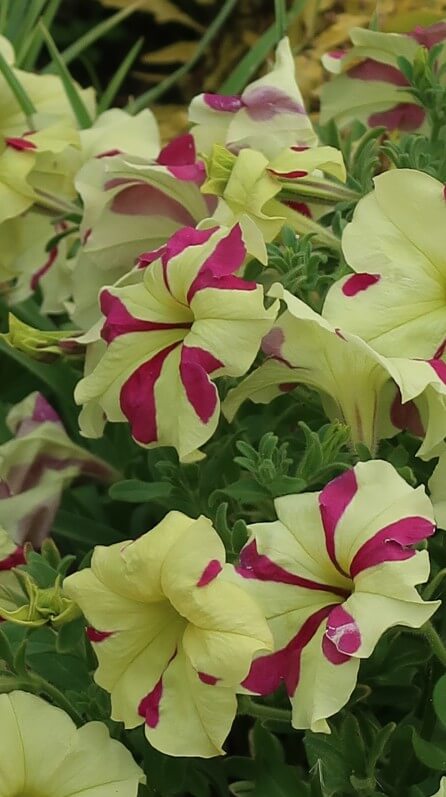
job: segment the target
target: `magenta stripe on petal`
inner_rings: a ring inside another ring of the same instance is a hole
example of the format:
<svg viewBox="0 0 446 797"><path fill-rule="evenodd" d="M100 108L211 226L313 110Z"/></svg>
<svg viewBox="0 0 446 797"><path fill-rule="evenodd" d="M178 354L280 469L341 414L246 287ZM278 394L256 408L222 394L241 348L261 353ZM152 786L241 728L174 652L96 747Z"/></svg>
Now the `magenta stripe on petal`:
<svg viewBox="0 0 446 797"><path fill-rule="evenodd" d="M222 362L200 347L190 347L183 345L181 354L180 367L180 376L188 399L202 423L207 423L215 411L218 401L218 396L216 388L207 376L223 366Z"/></svg>
<svg viewBox="0 0 446 797"><path fill-rule="evenodd" d="M234 113L238 111L243 107L243 103L240 97L235 95L226 95L207 93L203 93L203 99L206 105L216 111Z"/></svg>
<svg viewBox="0 0 446 797"><path fill-rule="evenodd" d="M275 691L284 680L289 695L293 696L296 690L300 676L301 655L304 648L311 640L319 628L324 619L329 615L333 608L333 603L316 612L307 619L295 637L283 648L274 653L259 657L253 662L249 673L242 685L246 688L260 695L265 695Z"/></svg>
<svg viewBox="0 0 446 797"><path fill-rule="evenodd" d="M385 126L390 132L397 129L410 132L419 128L422 124L425 118L425 112L423 108L413 103L400 103L393 108L386 111L377 112L369 116L368 121L370 127Z"/></svg>
<svg viewBox="0 0 446 797"><path fill-rule="evenodd" d="M205 288L217 288L241 290L251 290L256 288L256 284L233 276L234 272L238 270L242 264L246 254L246 248L244 243L240 226L237 224L230 230L229 234L220 240L212 253L204 262L189 289L187 299L190 304L196 292Z"/></svg>
<svg viewBox="0 0 446 797"><path fill-rule="evenodd" d="M207 585L215 579L222 570L222 564L217 560L215 559L210 561L203 571L201 576L197 583L197 587L202 587Z"/></svg>
<svg viewBox="0 0 446 797"><path fill-rule="evenodd" d="M321 492L319 496L319 505L325 536L326 548L330 559L340 573L347 575L342 569L337 561L335 549L335 535L337 526L343 514L357 492L358 487L354 470L350 469L329 483Z"/></svg>
<svg viewBox="0 0 446 797"><path fill-rule="evenodd" d="M26 560L24 554L24 550L22 547L18 546L13 552L6 557L0 561L0 571L7 571L19 566L26 564Z"/></svg>
<svg viewBox="0 0 446 797"><path fill-rule="evenodd" d="M439 359L430 359L429 363L435 372L442 382L446 384L446 363Z"/></svg>
<svg viewBox="0 0 446 797"><path fill-rule="evenodd" d="M412 516L404 518L389 525L379 531L361 547L352 560L350 567L350 573L353 578L367 568L389 561L401 561L412 557L416 552L408 547L432 535L435 530L435 525L426 518L418 516Z"/></svg>
<svg viewBox="0 0 446 797"><path fill-rule="evenodd" d="M86 629L86 634L89 640L94 643L99 643L112 636L113 632L104 631L100 631L89 625Z"/></svg>
<svg viewBox="0 0 446 797"><path fill-rule="evenodd" d="M153 690L144 697L140 702L138 708L138 714L144 718L146 724L151 728L155 728L159 724L160 710L160 703L163 692L162 678L160 678Z"/></svg>
<svg viewBox="0 0 446 797"><path fill-rule="evenodd" d="M18 151L35 150L37 148L35 143L24 138L18 137L5 137L5 141L6 145Z"/></svg>
<svg viewBox="0 0 446 797"><path fill-rule="evenodd" d="M271 169L267 169L269 173L279 176L283 178L292 179L296 179L304 177L308 175L308 171L302 170L292 170L287 172L279 171Z"/></svg>
<svg viewBox="0 0 446 797"><path fill-rule="evenodd" d="M139 269L143 269L150 265L157 260L161 258L166 251L166 246L164 245L159 248L154 250L142 253L137 259L137 265Z"/></svg>
<svg viewBox="0 0 446 797"><path fill-rule="evenodd" d="M327 621L326 637L333 642L337 650L342 654L353 655L359 648L361 644L361 635L358 627L354 619L343 607L338 605L331 611Z"/></svg>
<svg viewBox="0 0 446 797"><path fill-rule="evenodd" d="M271 119L280 114L291 113L305 114L305 110L303 106L279 88L272 86L259 86L254 88L248 87L243 94L243 101L250 118L256 121L266 121Z"/></svg>
<svg viewBox="0 0 446 797"><path fill-rule="evenodd" d="M204 683L208 685L215 686L218 682L220 679L216 677L203 672L198 672L198 676L200 680Z"/></svg>
<svg viewBox="0 0 446 797"><path fill-rule="evenodd" d="M56 246L51 249L51 250L47 259L45 263L32 275L30 285L32 290L36 290L39 283L42 278L49 270L54 263L57 257L58 253L58 247Z"/></svg>
<svg viewBox="0 0 446 797"><path fill-rule="evenodd" d="M107 290L103 290L100 295L100 304L102 313L107 317L101 330L101 336L109 345L117 337L121 335L136 332L146 332L162 330L179 329L189 329L192 325L186 322L182 323L164 323L147 321L135 317L130 314L121 300L112 294Z"/></svg>
<svg viewBox="0 0 446 797"><path fill-rule="evenodd" d="M154 389L167 356L180 344L176 343L166 348L143 364L130 376L121 389L120 398L120 404L122 411L130 423L133 437L140 443L147 444L157 441L156 407Z"/></svg>
<svg viewBox="0 0 446 797"><path fill-rule="evenodd" d="M419 44L424 46L429 49L446 38L446 22L440 21L427 27L417 26L408 35L416 40Z"/></svg>
<svg viewBox="0 0 446 797"><path fill-rule="evenodd" d="M381 277L377 274L359 273L353 275L347 279L342 288L344 295L352 297L363 291L367 290L370 287L380 281Z"/></svg>
<svg viewBox="0 0 446 797"><path fill-rule="evenodd" d="M110 207L111 211L117 214L147 216L167 217L180 225L190 225L195 223L195 219L186 207L155 186L139 181L135 181L127 187L122 189L113 199ZM114 187L120 180L107 182L106 189ZM124 180L120 183L129 183L129 180Z"/></svg>
<svg viewBox="0 0 446 797"><path fill-rule="evenodd" d="M61 423L61 419L57 413L42 394L38 393L34 406L32 416L32 420L38 422L49 422Z"/></svg>
<svg viewBox="0 0 446 797"><path fill-rule="evenodd" d="M198 230L193 227L187 226L180 229L171 236L165 247L165 251L162 257L163 263L167 270L170 259L175 257L183 252L187 248L191 246L198 246L206 243L212 235L218 228L215 227L204 230ZM168 288L168 283L166 283Z"/></svg>
<svg viewBox="0 0 446 797"><path fill-rule="evenodd" d="M234 569L243 577L249 579L256 579L260 581L270 581L294 585L298 587L310 589L318 591L330 592L344 598L349 597L350 592L339 587L324 584L308 579L301 577L291 573L275 563L265 555L259 554L257 548L256 541L252 539L242 550L240 556L240 564Z"/></svg>
<svg viewBox="0 0 446 797"><path fill-rule="evenodd" d="M173 165L178 166L190 165L195 163L196 157L195 143L193 137L189 132L185 134L177 136L165 146L161 150L156 160L161 165L169 166Z"/></svg>
<svg viewBox="0 0 446 797"><path fill-rule="evenodd" d="M312 218L311 208L304 202L300 202L292 200L288 200L283 203L292 210L305 216L309 218Z"/></svg>

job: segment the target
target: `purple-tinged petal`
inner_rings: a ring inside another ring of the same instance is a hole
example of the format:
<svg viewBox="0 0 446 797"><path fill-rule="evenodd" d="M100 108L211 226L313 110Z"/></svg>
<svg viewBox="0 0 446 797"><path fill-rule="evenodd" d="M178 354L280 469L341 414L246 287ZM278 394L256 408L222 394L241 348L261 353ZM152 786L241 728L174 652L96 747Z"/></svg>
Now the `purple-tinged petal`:
<svg viewBox="0 0 446 797"><path fill-rule="evenodd" d="M18 151L27 151L38 149L35 143L25 138L21 137L5 137L5 141L6 145Z"/></svg>
<svg viewBox="0 0 446 797"><path fill-rule="evenodd" d="M412 31L408 35L422 45L429 49L438 43L442 42L446 37L446 21L441 21L426 27L418 26Z"/></svg>
<svg viewBox="0 0 446 797"><path fill-rule="evenodd" d="M324 528L326 548L330 559L340 573L348 577L339 564L336 557L336 553L335 538L337 526L345 511L353 499L357 492L358 486L354 470L352 469L347 471L329 483L321 492L319 496L319 504L322 522Z"/></svg>
<svg viewBox="0 0 446 797"><path fill-rule="evenodd" d="M236 225L231 229L230 233L219 241L211 255L204 262L189 289L187 299L190 304L197 291L207 288L216 288L232 290L256 290L256 283L247 281L233 275L241 266L246 255L246 248L242 236L240 225Z"/></svg>
<svg viewBox="0 0 446 797"><path fill-rule="evenodd" d="M190 347L183 345L181 353L180 368L180 376L188 399L201 421L206 424L214 413L218 403L218 394L215 385L209 380L208 375L222 367L223 363L208 352L198 347Z"/></svg>
<svg viewBox="0 0 446 797"><path fill-rule="evenodd" d="M130 185L121 191L114 197L110 207L111 211L117 214L147 216L163 216L171 219L184 226L192 225L196 222L190 212L180 203L156 187L143 182L132 181ZM120 182L113 180L106 185L106 189L113 187ZM125 180L122 183L131 181Z"/></svg>
<svg viewBox="0 0 446 797"><path fill-rule="evenodd" d="M21 565L27 564L26 563L23 547L17 546L15 550L10 554L6 557L0 561L0 572L10 570Z"/></svg>
<svg viewBox="0 0 446 797"><path fill-rule="evenodd" d="M256 121L264 121L272 119L276 115L284 113L295 113L306 115L304 107L287 94L276 87L270 86L257 86L259 87L249 88L242 94L242 99L249 116Z"/></svg>
<svg viewBox="0 0 446 797"><path fill-rule="evenodd" d="M358 627L354 619L343 607L338 605L330 612L327 622L326 637L333 642L338 651L343 654L352 655L358 650L361 644L361 635Z"/></svg>
<svg viewBox="0 0 446 797"><path fill-rule="evenodd" d="M163 692L163 687L162 678L160 678L154 689L141 700L138 709L139 715L143 717L146 724L149 728L154 728L158 725L160 713L160 703Z"/></svg>
<svg viewBox="0 0 446 797"><path fill-rule="evenodd" d="M413 516L404 518L389 525L379 531L358 550L353 559L350 566L350 574L353 579L364 570L382 563L392 561L402 561L410 558L415 555L415 550L409 547L431 536L435 531L435 525L427 519L420 516Z"/></svg>
<svg viewBox="0 0 446 797"><path fill-rule="evenodd" d="M300 202L292 200L288 200L283 203L292 210L305 216L312 219L312 214L310 209L308 205L304 202Z"/></svg>
<svg viewBox="0 0 446 797"><path fill-rule="evenodd" d="M400 70L393 66L375 61L372 59L367 59L348 70L347 75L349 77L365 81L379 81L389 83L398 86L409 86L408 82Z"/></svg>
<svg viewBox="0 0 446 797"><path fill-rule="evenodd" d="M50 250L48 257L46 261L31 277L30 286L33 291L37 289L39 283L42 278L49 270L54 263L58 255L58 247L56 246Z"/></svg>
<svg viewBox="0 0 446 797"><path fill-rule="evenodd" d="M374 127L385 126L390 132L397 129L409 132L419 129L423 124L425 117L425 113L424 109L414 103L400 103L393 108L386 111L376 112L370 115L368 119L368 123L370 127Z"/></svg>
<svg viewBox="0 0 446 797"><path fill-rule="evenodd" d="M391 406L390 413L390 420L395 427L402 430L406 430L419 437L425 436L425 431L419 410L414 401L412 400L402 404L401 399L401 394L398 389Z"/></svg>
<svg viewBox="0 0 446 797"><path fill-rule="evenodd" d="M322 641L322 650L323 654L328 661L332 664L336 665L340 665L346 662L352 658L348 654L342 653L338 650L334 643L324 634Z"/></svg>
<svg viewBox="0 0 446 797"><path fill-rule="evenodd" d="M224 112L234 113L238 111L243 107L243 103L240 97L235 95L224 95L208 93L203 93L203 99L206 105L210 108L217 111Z"/></svg>
<svg viewBox="0 0 446 797"><path fill-rule="evenodd" d="M195 163L196 157L195 143L192 135L188 133L176 137L165 146L161 150L156 160L160 165L171 166L180 166L191 165Z"/></svg>
<svg viewBox="0 0 446 797"><path fill-rule="evenodd" d="M105 631L101 631L97 629L92 626L88 626L86 629L86 635L90 642L95 643L99 643L112 636L113 632Z"/></svg>
<svg viewBox="0 0 446 797"><path fill-rule="evenodd" d="M213 686L217 684L220 679L216 677L203 672L198 672L198 676L201 681L206 684L209 685Z"/></svg>
<svg viewBox="0 0 446 797"><path fill-rule="evenodd" d="M431 366L441 381L446 384L446 364L443 360L437 359L432 359L428 361Z"/></svg>

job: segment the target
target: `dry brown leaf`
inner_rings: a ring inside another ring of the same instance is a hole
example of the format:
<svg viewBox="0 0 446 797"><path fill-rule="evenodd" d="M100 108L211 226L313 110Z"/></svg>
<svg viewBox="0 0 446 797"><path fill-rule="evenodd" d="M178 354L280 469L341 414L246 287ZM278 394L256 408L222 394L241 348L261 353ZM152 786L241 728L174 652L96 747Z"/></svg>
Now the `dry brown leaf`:
<svg viewBox="0 0 446 797"><path fill-rule="evenodd" d="M187 111L186 107L182 105L169 104L167 105L152 105L151 109L155 116L159 125L162 144L166 143L176 136L180 135L188 131L189 125Z"/></svg>
<svg viewBox="0 0 446 797"><path fill-rule="evenodd" d="M204 28L190 16L181 10L173 3L168 0L144 0L141 6L141 11L153 14L156 21L160 23L177 22L193 29L201 33L204 31ZM118 8L123 8L128 6L135 2L135 0L100 0L104 6Z"/></svg>
<svg viewBox="0 0 446 797"><path fill-rule="evenodd" d="M159 64L184 63L190 60L196 52L197 43L192 41L180 41L146 54L142 56L142 62L148 64Z"/></svg>
<svg viewBox="0 0 446 797"><path fill-rule="evenodd" d="M349 41L349 33L353 27L357 27L366 26L369 22L369 17L365 15L356 15L343 13L336 15L335 22L315 38L312 49L314 58L320 58L323 54L332 50Z"/></svg>

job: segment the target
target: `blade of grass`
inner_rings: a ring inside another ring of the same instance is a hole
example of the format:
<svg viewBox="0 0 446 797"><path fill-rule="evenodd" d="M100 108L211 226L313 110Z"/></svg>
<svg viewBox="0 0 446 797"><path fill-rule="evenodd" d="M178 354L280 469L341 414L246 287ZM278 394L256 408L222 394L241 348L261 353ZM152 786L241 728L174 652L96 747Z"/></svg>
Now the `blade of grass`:
<svg viewBox="0 0 446 797"><path fill-rule="evenodd" d="M56 67L64 87L65 92L78 122L79 126L84 129L91 126L92 120L65 63L62 59L61 55L51 35L41 20L40 25L46 45Z"/></svg>
<svg viewBox="0 0 446 797"><path fill-rule="evenodd" d="M0 4L0 34L4 35L3 34L7 23L10 1L11 0L3 0Z"/></svg>
<svg viewBox="0 0 446 797"><path fill-rule="evenodd" d="M253 47L244 57L222 85L220 89L221 93L226 94L237 94L241 92L255 72L264 61L275 44L277 33L276 22L265 31ZM290 10L286 16L287 22L287 26L303 11L309 0L295 0Z"/></svg>
<svg viewBox="0 0 446 797"><path fill-rule="evenodd" d="M8 4L8 10L6 22L5 36L11 41L15 48L20 41L21 24L25 16L28 3L28 0L14 0Z"/></svg>
<svg viewBox="0 0 446 797"><path fill-rule="evenodd" d="M14 95L26 118L28 126L32 129L33 126L32 117L36 110L32 102L27 93L0 51L0 71L7 83L11 91Z"/></svg>
<svg viewBox="0 0 446 797"><path fill-rule="evenodd" d="M220 10L197 45L194 55L183 65L176 70L158 85L144 93L137 98L133 100L127 105L126 110L134 114L146 107L150 103L158 99L170 89L179 80L192 69L195 64L201 57L210 43L215 37L229 15L237 3L237 0L225 0Z"/></svg>
<svg viewBox="0 0 446 797"><path fill-rule="evenodd" d="M123 21L127 17L134 13L143 6L145 0L138 0L130 5L125 7L105 20L99 23L82 35L76 41L59 54L65 65L67 65L87 49L92 44L99 39L107 35L107 33ZM55 63L50 63L42 69L43 73L51 73L56 71Z"/></svg>
<svg viewBox="0 0 446 797"><path fill-rule="evenodd" d="M111 79L98 104L98 113L101 113L110 107L124 80L131 68L133 63L136 59L140 52L144 43L144 37L141 37L133 46L129 51L119 67Z"/></svg>
<svg viewBox="0 0 446 797"><path fill-rule="evenodd" d="M36 26L31 36L31 40L25 56L21 65L23 69L31 70L34 66L37 60L44 42L43 36L39 25ZM41 20L46 29L50 30L55 17L60 7L62 0L49 0L48 4L41 18Z"/></svg>
<svg viewBox="0 0 446 797"><path fill-rule="evenodd" d="M286 0L274 0L275 6L276 39L277 43L285 36L287 28L286 4Z"/></svg>
<svg viewBox="0 0 446 797"><path fill-rule="evenodd" d="M28 6L22 22L20 33L20 45L16 45L16 58L15 62L17 66L20 66L33 40L33 35L38 18L39 18L46 3L46 0L33 0Z"/></svg>

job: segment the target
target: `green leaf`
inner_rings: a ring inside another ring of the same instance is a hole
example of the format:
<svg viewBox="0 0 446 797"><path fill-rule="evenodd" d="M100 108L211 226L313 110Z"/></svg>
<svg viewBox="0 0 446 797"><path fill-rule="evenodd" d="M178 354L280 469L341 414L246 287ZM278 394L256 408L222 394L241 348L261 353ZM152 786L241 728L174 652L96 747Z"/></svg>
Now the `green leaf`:
<svg viewBox="0 0 446 797"><path fill-rule="evenodd" d="M15 48L16 54L15 61L16 65L20 66L33 40L33 33L38 19L46 3L46 0L31 0L28 4L24 16L22 17L20 29L20 46L17 46L19 42L15 42Z"/></svg>
<svg viewBox="0 0 446 797"><path fill-rule="evenodd" d="M0 71L23 112L29 124L32 128L32 116L36 111L35 107L32 102L27 93L6 60L2 53L0 53Z"/></svg>
<svg viewBox="0 0 446 797"><path fill-rule="evenodd" d="M84 638L85 628L85 624L83 618L78 618L72 622L64 625L59 629L56 640L56 651L63 654L73 652L77 647L80 641Z"/></svg>
<svg viewBox="0 0 446 797"><path fill-rule="evenodd" d="M433 703L436 715L445 727L446 725L446 674L439 678L435 685L433 692Z"/></svg>
<svg viewBox="0 0 446 797"><path fill-rule="evenodd" d="M421 737L414 728L412 731L412 742L415 753L418 759L427 767L435 770L446 771L446 743L442 749L435 744L422 739Z"/></svg>
<svg viewBox="0 0 446 797"><path fill-rule="evenodd" d="M36 25L35 29L31 35L28 47L26 49L26 53L23 57L23 64L20 60L20 66L27 70L31 70L34 66L37 60L44 42L40 26ZM41 19L47 30L51 30L52 24L61 4L62 0L49 0Z"/></svg>
<svg viewBox="0 0 446 797"><path fill-rule="evenodd" d="M220 500L220 496L227 496L241 503L255 503L259 500L264 500L269 498L268 492L257 482L251 479L241 479L225 487L217 490L212 493L209 499L209 503L213 504L217 499Z"/></svg>
<svg viewBox="0 0 446 797"><path fill-rule="evenodd" d="M14 671L19 675L22 676L27 674L26 660L27 656L27 638L25 637L16 650L14 655L13 666Z"/></svg>
<svg viewBox="0 0 446 797"><path fill-rule="evenodd" d="M41 20L40 28L49 52L52 58L55 67L55 71L59 74L67 97L78 123L81 128L87 128L92 126L92 120L75 83L69 72L63 59L51 35Z"/></svg>
<svg viewBox="0 0 446 797"><path fill-rule="evenodd" d="M110 497L115 500L133 503L140 503L153 501L168 498L172 492L173 486L167 482L163 481L153 482L146 482L136 479L131 479L118 482L111 486L109 492Z"/></svg>
<svg viewBox="0 0 446 797"><path fill-rule="evenodd" d="M53 525L53 532L55 536L71 543L77 543L84 551L98 544L110 544L122 541L124 539L123 535L111 527L94 521L86 517L63 510L59 510Z"/></svg>
<svg viewBox="0 0 446 797"><path fill-rule="evenodd" d="M140 52L144 43L144 38L140 37L129 51L114 74L108 82L107 86L100 99L98 106L98 115L110 107L133 64Z"/></svg>
<svg viewBox="0 0 446 797"><path fill-rule="evenodd" d="M60 57L65 65L69 64L73 60L81 54L97 40L103 38L114 28L120 24L123 20L137 11L144 4L144 0L138 0L135 2L126 6L111 16L90 28L82 35L77 38L70 46L60 53ZM50 64L42 70L45 73L58 71L55 64Z"/></svg>
<svg viewBox="0 0 446 797"><path fill-rule="evenodd" d="M14 656L9 641L1 629L0 631L0 659L6 663L10 669L13 669Z"/></svg>

